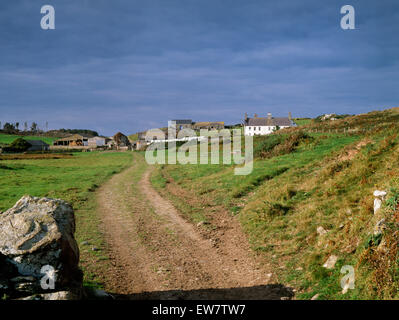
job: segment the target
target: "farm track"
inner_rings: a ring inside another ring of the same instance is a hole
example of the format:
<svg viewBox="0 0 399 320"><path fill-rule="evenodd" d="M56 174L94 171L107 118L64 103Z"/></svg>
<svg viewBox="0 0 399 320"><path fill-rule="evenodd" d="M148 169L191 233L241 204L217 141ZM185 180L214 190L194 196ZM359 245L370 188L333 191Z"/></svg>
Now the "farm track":
<svg viewBox="0 0 399 320"><path fill-rule="evenodd" d="M160 196L150 183L151 168L145 162L141 155L135 154L133 166L114 176L98 190L97 197L100 218L112 266L105 275L105 289L113 294L119 299L278 299L292 296L292 291L279 284L271 284L271 275L268 267L258 263L253 255L236 219L222 212L210 225L194 225L183 218L170 201Z"/></svg>

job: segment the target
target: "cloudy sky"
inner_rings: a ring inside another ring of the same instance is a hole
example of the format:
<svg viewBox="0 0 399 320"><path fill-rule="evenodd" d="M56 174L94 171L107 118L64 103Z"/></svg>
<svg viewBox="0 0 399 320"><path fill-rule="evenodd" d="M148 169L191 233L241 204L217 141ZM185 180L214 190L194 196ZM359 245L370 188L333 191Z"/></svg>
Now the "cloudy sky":
<svg viewBox="0 0 399 320"><path fill-rule="evenodd" d="M118 0L1 0L0 5L0 121L36 121L43 127L47 120L50 128L89 128L107 135L120 131L129 134L137 131L166 125L169 119L192 119L196 121L224 121L229 124L240 123L245 113L264 115L269 111L275 116L286 116L290 110L295 117L316 116L325 113L360 113L399 105L399 0L330 0L326 1L312 0ZM356 13L356 30L341 30L340 25L340 8L347 3L355 7ZM40 26L40 7L46 4L54 5L56 12L56 29L44 31Z"/></svg>

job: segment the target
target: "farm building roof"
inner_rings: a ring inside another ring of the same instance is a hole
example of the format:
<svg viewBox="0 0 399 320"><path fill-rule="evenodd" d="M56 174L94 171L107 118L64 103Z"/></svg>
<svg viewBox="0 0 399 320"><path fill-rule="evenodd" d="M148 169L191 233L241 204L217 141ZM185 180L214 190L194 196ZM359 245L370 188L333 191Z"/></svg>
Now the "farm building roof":
<svg viewBox="0 0 399 320"><path fill-rule="evenodd" d="M32 146L50 146L47 143L41 140L27 140L28 143Z"/></svg>
<svg viewBox="0 0 399 320"><path fill-rule="evenodd" d="M248 126L292 126L294 125L292 121L287 117L273 118L269 119L265 117L256 117L254 118L249 118L246 124Z"/></svg>
<svg viewBox="0 0 399 320"><path fill-rule="evenodd" d="M190 119L184 119L180 120L170 120L176 122L176 124L182 124L180 125L187 124L192 124L192 120Z"/></svg>
<svg viewBox="0 0 399 320"><path fill-rule="evenodd" d="M222 125L224 126L224 122L219 122L215 121L217 122L197 122L193 125L198 126L208 126L213 124Z"/></svg>
<svg viewBox="0 0 399 320"><path fill-rule="evenodd" d="M58 141L74 141L78 140L89 139L89 137L84 135L76 134L63 138L55 140Z"/></svg>

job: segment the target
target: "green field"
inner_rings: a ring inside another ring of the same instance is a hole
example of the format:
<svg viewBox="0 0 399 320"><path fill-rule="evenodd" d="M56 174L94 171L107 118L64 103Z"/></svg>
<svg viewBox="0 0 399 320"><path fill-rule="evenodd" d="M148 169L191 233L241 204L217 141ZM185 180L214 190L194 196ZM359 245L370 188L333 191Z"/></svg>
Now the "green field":
<svg viewBox="0 0 399 320"><path fill-rule="evenodd" d="M299 126L302 126L308 124L312 122L312 119L310 118L296 118L294 119L293 119L295 123Z"/></svg>
<svg viewBox="0 0 399 320"><path fill-rule="evenodd" d="M58 198L67 201L73 205L76 217L76 238L79 244L83 241L88 241L91 246L81 246L81 266L84 271L85 283L98 282L99 271L95 267L105 265L97 262L108 259L103 250L105 245L99 227L99 222L96 212L95 190L112 175L129 166L132 161L132 153L110 152L91 152L89 153L75 153L72 158L59 159L25 160L6 160L0 161L0 211L5 211L24 195L43 197ZM90 250L92 245L102 250L96 251Z"/></svg>
<svg viewBox="0 0 399 320"><path fill-rule="evenodd" d="M286 140L269 136L255 138L254 150L265 149L266 158L256 157L252 174L245 176L234 176L233 166L223 165L160 165L152 178L153 184L193 221L197 215L208 217L210 221L217 211L212 208L222 208L237 216L248 236L254 252L272 264L280 282L298 289L297 299L309 299L318 293L320 299L387 299L398 298L399 262L398 246L399 240L399 141L397 121L399 114L398 108L334 121L312 124L313 128L330 132L351 129L352 134L308 133L311 138L303 139L296 148L288 149L287 142L300 128L290 131ZM339 280L343 277L339 270L344 265L354 266L356 276L356 288L343 295ZM388 200L378 215L373 215L373 193L376 189L388 191ZM374 227L383 217L388 225L381 240L372 236ZM185 191L179 198L165 191L163 187L168 184L174 184ZM339 256L335 269L329 270L321 267L331 254ZM318 236L317 229L320 225L328 232L325 236Z"/></svg>
<svg viewBox="0 0 399 320"><path fill-rule="evenodd" d="M57 138L50 137L32 136L24 136L16 135L0 134L0 145L3 144L3 145L12 143L12 142L18 138L22 138L29 141L30 140L41 140L45 142L50 145L54 144L53 143Z"/></svg>

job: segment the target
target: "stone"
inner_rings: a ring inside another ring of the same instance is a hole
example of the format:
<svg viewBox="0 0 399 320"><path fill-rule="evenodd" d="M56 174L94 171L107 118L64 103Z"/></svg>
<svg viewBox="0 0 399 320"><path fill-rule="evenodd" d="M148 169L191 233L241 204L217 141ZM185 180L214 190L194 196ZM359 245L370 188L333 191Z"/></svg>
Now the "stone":
<svg viewBox="0 0 399 320"><path fill-rule="evenodd" d="M315 295L310 299L313 300L318 300L318 299L320 295L321 294L317 294Z"/></svg>
<svg viewBox="0 0 399 320"><path fill-rule="evenodd" d="M376 235L377 235L381 234L386 227L385 219L382 219L378 221L374 228L373 234Z"/></svg>
<svg viewBox="0 0 399 320"><path fill-rule="evenodd" d="M100 299L108 300L112 300L116 299L112 295L108 293L103 290L98 289L94 289L93 292L94 297Z"/></svg>
<svg viewBox="0 0 399 320"><path fill-rule="evenodd" d="M0 280L0 291L1 293L4 289L4 291L8 289L9 289L9 285L8 281L4 280Z"/></svg>
<svg viewBox="0 0 399 320"><path fill-rule="evenodd" d="M331 255L324 264L323 267L329 269L333 269L338 259L338 257L334 255Z"/></svg>
<svg viewBox="0 0 399 320"><path fill-rule="evenodd" d="M79 298L77 295L69 291L60 291L58 292L50 293L46 294L42 294L43 300L78 300Z"/></svg>
<svg viewBox="0 0 399 320"><path fill-rule="evenodd" d="M375 190L373 193L374 197L375 197L374 204L374 214L376 214L379 210L381 208L382 202L383 201L385 200L385 195L386 197L387 193L386 191Z"/></svg>
<svg viewBox="0 0 399 320"><path fill-rule="evenodd" d="M21 283L16 283L13 288L13 290L21 294L33 294L39 291L40 291L40 287L38 283L39 282L19 282Z"/></svg>
<svg viewBox="0 0 399 320"><path fill-rule="evenodd" d="M78 300L79 298L77 295L69 291L58 291L60 292L56 292L45 294L37 294L21 298L18 300Z"/></svg>
<svg viewBox="0 0 399 320"><path fill-rule="evenodd" d="M317 233L321 236L325 235L326 233L327 235L327 231L321 226L320 226L318 227L317 228Z"/></svg>
<svg viewBox="0 0 399 320"><path fill-rule="evenodd" d="M17 276L19 277L15 277L9 280L12 282L33 282L37 280L34 277L30 276Z"/></svg>
<svg viewBox="0 0 399 320"><path fill-rule="evenodd" d="M79 259L79 249L74 237L75 227L75 221L73 209L69 204L61 200L24 196L10 209L0 215L0 280L6 280L11 279L13 290L15 295L30 293L35 293L36 290L43 291L40 285L40 281L46 274L42 273L42 267L47 266L54 268L55 280L55 291L68 287L81 288L82 282L82 273L78 267Z"/></svg>
<svg viewBox="0 0 399 320"><path fill-rule="evenodd" d="M208 225L210 223L206 221L199 221L201 222L197 223L197 227L200 227L204 225Z"/></svg>
<svg viewBox="0 0 399 320"><path fill-rule="evenodd" d="M382 198L383 201L384 199L387 194L387 192L385 191L375 190L373 193L374 197L377 197Z"/></svg>
<svg viewBox="0 0 399 320"><path fill-rule="evenodd" d="M382 204L382 200L378 198L375 198L374 203L374 214L376 214L379 210L380 209Z"/></svg>

